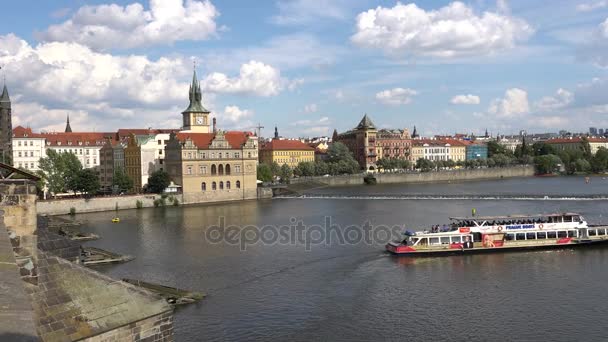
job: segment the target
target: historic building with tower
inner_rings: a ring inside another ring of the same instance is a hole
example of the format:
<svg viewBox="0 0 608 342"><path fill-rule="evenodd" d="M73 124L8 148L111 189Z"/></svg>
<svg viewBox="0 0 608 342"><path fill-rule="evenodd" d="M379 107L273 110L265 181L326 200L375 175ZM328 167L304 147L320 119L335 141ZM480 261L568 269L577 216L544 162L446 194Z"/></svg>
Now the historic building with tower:
<svg viewBox="0 0 608 342"><path fill-rule="evenodd" d="M225 131L217 129L214 119L213 128L209 123L209 111L203 107L201 89L195 72L189 92L189 107L182 112L183 120L183 130L178 133L171 133L169 140L165 148L165 168L174 184L181 188L184 203L195 203L251 199L257 198L257 177L258 139L253 133L238 131Z"/></svg>

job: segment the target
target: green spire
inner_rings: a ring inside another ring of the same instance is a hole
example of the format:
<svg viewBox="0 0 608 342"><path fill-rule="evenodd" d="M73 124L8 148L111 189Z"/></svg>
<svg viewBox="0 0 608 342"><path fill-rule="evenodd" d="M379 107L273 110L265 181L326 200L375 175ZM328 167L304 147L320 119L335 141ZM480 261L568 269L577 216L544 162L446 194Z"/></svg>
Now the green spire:
<svg viewBox="0 0 608 342"><path fill-rule="evenodd" d="M187 109L183 113L197 112L210 113L206 108L204 108L201 102L202 100L202 92L200 86L200 84L197 79L196 70L194 70L192 81L189 90L189 105Z"/></svg>

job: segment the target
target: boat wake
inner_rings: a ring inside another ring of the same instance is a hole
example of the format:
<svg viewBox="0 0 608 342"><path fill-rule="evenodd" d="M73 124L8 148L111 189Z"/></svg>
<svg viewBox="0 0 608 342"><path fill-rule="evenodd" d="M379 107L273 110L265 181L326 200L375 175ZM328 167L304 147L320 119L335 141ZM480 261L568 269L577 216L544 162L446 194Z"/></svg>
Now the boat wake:
<svg viewBox="0 0 608 342"><path fill-rule="evenodd" d="M608 196L600 195L513 195L509 194L493 195L439 195L407 194L395 195L377 194L355 195L317 194L306 194L302 195L288 195L274 197L277 199L332 199L355 200L367 200L371 199L388 200L511 200L534 201L603 201L608 200Z"/></svg>

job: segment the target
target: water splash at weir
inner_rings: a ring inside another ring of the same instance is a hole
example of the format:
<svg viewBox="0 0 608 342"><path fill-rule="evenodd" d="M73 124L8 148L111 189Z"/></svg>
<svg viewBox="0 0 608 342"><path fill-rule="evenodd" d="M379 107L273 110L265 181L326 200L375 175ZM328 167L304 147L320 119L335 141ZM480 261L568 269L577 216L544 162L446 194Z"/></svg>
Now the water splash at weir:
<svg viewBox="0 0 608 342"><path fill-rule="evenodd" d="M319 194L309 194L305 195L288 195L275 197L275 199L328 199L351 200L368 200L372 199L387 200L511 200L534 201L604 201L608 200L608 196L600 195L591 196L587 195L516 195L509 194L491 195L432 195L412 194L396 195L374 194L359 195Z"/></svg>

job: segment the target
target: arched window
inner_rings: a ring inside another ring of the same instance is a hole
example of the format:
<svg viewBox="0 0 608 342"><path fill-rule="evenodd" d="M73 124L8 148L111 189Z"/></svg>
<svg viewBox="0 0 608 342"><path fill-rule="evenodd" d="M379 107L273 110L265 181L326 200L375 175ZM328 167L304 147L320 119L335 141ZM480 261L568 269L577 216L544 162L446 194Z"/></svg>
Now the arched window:
<svg viewBox="0 0 608 342"><path fill-rule="evenodd" d="M201 187L202 191L206 191L206 183L204 182L202 182Z"/></svg>
<svg viewBox="0 0 608 342"><path fill-rule="evenodd" d="M231 186L230 181L226 181L226 189L230 189Z"/></svg>
<svg viewBox="0 0 608 342"><path fill-rule="evenodd" d="M214 182L212 182L212 190L216 190L217 188L217 184L214 180Z"/></svg>
<svg viewBox="0 0 608 342"><path fill-rule="evenodd" d="M214 175L217 173L216 165L214 163L211 167L211 174Z"/></svg>
<svg viewBox="0 0 608 342"><path fill-rule="evenodd" d="M240 189L241 185L240 181L238 179L236 182L236 188Z"/></svg>
<svg viewBox="0 0 608 342"><path fill-rule="evenodd" d="M224 173L224 168L222 164L219 164L218 169L218 173L219 175L223 175Z"/></svg>
<svg viewBox="0 0 608 342"><path fill-rule="evenodd" d="M224 188L224 184L222 180L221 182L220 180L219 185L220 190L223 190Z"/></svg>
<svg viewBox="0 0 608 342"><path fill-rule="evenodd" d="M225 169L225 171L226 175L230 175L231 171L230 165L228 164L226 164Z"/></svg>

